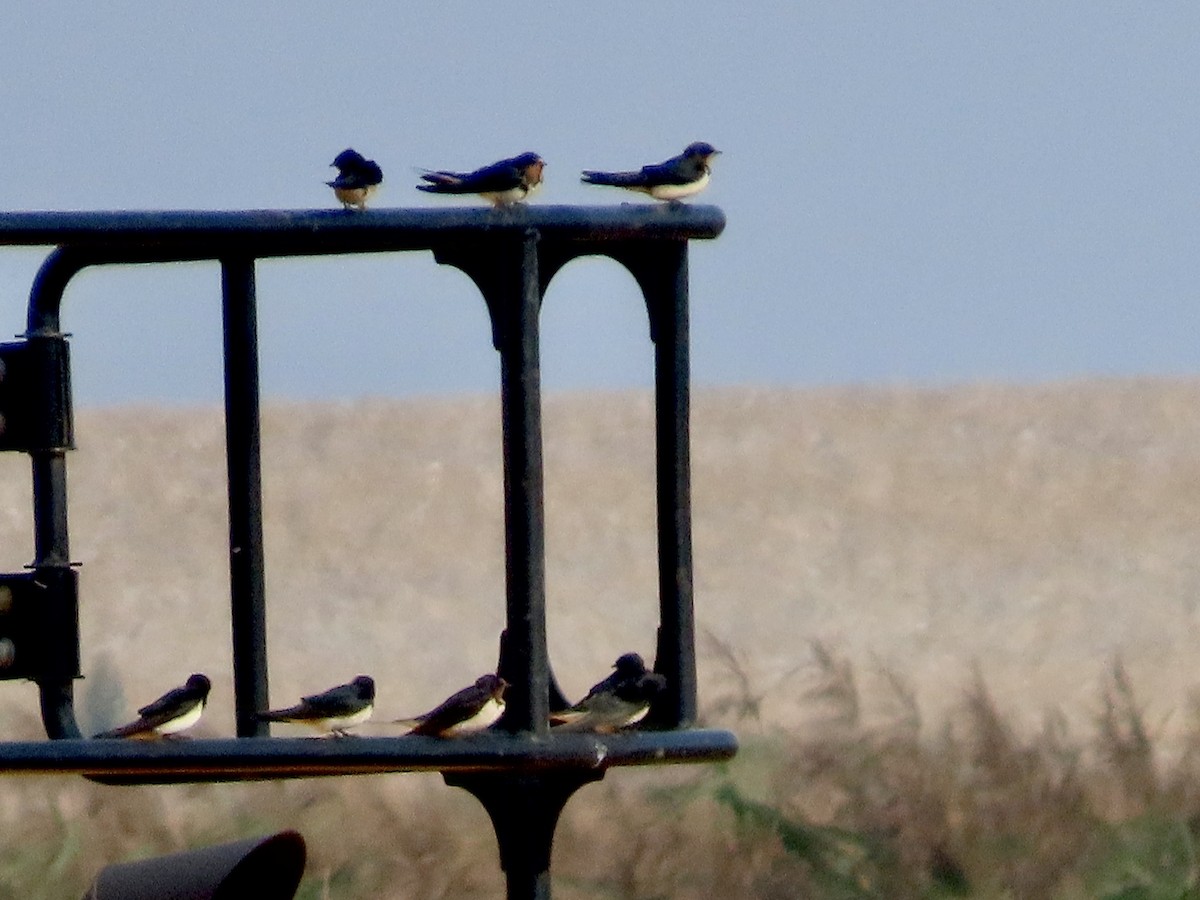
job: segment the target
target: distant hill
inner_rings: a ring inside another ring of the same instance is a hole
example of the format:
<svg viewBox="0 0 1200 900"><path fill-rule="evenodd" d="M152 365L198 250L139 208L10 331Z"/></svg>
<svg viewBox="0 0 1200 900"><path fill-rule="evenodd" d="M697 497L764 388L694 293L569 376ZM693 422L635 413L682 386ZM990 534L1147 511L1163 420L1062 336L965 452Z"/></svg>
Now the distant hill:
<svg viewBox="0 0 1200 900"><path fill-rule="evenodd" d="M1177 722L1200 678L1193 662L1200 626L1200 381L1112 380L1045 385L697 391L694 399L693 446L697 620L742 657L744 671L770 692L763 709L769 722L792 723L807 686L814 639L853 660L861 677L882 666L910 680L930 714L958 701L976 662L1002 706L1038 716L1047 704L1062 705L1075 720L1094 714L1099 681L1116 653L1125 659L1152 721ZM267 406L263 424L272 696L281 703L366 672L378 680L380 719L419 711L493 666L504 613L499 412L494 398ZM82 562L83 652L87 672L117 672L130 708L203 669L215 680L209 731L232 733L223 421L220 409L120 409L81 412L77 422L79 450L69 456L72 556ZM651 654L656 626L652 403L648 393L550 395L545 408L548 616L555 669L568 693L581 693L626 649ZM16 571L32 557L27 459L0 459L0 566ZM716 700L733 684L710 646L702 659L702 703ZM36 709L31 686L0 691L0 708Z"/></svg>

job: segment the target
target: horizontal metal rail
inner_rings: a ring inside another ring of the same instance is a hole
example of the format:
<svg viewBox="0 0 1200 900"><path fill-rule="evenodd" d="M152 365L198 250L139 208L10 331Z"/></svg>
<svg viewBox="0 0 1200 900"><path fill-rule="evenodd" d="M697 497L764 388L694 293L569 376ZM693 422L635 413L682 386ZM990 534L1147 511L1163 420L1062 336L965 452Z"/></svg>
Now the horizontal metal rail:
<svg viewBox="0 0 1200 900"><path fill-rule="evenodd" d="M595 207L561 206L533 206L496 210L477 208L423 209L399 208L351 212L339 210L6 212L0 214L0 246L153 247L163 252L174 250L178 259L214 258L229 250L256 257L337 254L431 249L446 243L504 234L519 235L531 227L565 241L676 240L715 238L723 229L726 221L719 207L681 204L673 206L630 205Z"/></svg>
<svg viewBox="0 0 1200 900"><path fill-rule="evenodd" d="M5 773L66 773L96 776L135 776L140 781L230 781L415 771L460 772L537 772L559 769L605 770L609 767L720 761L731 758L738 747L732 733L718 730L693 729L667 732L633 732L619 735L565 734L535 741L498 732L454 739L415 736L407 737L185 739L150 741L94 740L87 739L4 743L0 767Z"/></svg>

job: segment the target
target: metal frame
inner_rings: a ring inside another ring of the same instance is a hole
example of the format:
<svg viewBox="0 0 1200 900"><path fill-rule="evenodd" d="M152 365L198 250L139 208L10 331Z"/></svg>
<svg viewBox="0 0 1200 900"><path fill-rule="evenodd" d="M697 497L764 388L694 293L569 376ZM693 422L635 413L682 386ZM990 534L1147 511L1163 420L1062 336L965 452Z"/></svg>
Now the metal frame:
<svg viewBox="0 0 1200 900"><path fill-rule="evenodd" d="M213 260L220 262L223 303L234 689L237 739L147 743L82 740L73 711L72 679L79 676L75 573L69 555L65 458L71 442L69 373L65 362L51 396L62 398L41 414L58 421L57 440L24 447L32 459L35 547L33 578L67 614L49 617L38 640L46 646L75 642L72 653L52 653L33 667L49 742L0 742L0 772L74 772L112 783L235 780L434 769L478 797L494 820L510 897L549 897L549 848L559 812L573 792L614 766L729 759L737 750L732 733L694 728L697 711L691 560L687 241L716 237L724 227L724 215L714 207L673 205L587 208L545 206L496 211L477 209L340 211L0 213L0 245L55 245L31 288L25 343L67 355L59 314L66 286L83 269L97 265ZM255 261L262 258L421 250L465 272L480 289L490 313L494 347L500 352L506 549L506 617L498 669L511 686L500 729L468 740L374 737L357 741L247 740L269 734L257 715L268 700L262 519ZM645 298L655 352L658 535L660 620L654 669L666 676L668 689L655 704L643 730L614 736L550 734L547 714L565 704L551 670L546 643L539 314L547 286L563 264L582 255L608 255L631 271Z"/></svg>

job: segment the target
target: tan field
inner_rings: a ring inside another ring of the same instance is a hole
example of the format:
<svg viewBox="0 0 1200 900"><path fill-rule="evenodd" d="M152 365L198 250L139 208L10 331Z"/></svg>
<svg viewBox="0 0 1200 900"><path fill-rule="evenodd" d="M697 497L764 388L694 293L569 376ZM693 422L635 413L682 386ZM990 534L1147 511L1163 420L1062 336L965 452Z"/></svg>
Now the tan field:
<svg viewBox="0 0 1200 900"><path fill-rule="evenodd" d="M1200 381L1112 380L1048 385L696 391L692 432L697 621L742 656L747 673L766 694L766 722L796 725L817 640L849 659L863 678L888 669L908 680L931 719L960 702L977 664L1001 709L1034 723L1049 705L1084 723L1095 717L1102 679L1116 656L1123 658L1153 726L1171 733L1199 679L1194 664L1200 586ZM263 424L272 700L280 704L367 672L379 683L378 720L418 712L493 667L503 615L503 555L498 403L489 397L267 406ZM84 672L115 671L125 692L120 708L80 687L82 724L96 727L203 670L216 686L202 733L232 734L223 420L218 408L85 410L77 416L78 450L69 457L72 551L81 568ZM545 403L547 567L551 659L568 694L581 693L626 649L652 652L656 622L651 398L647 393L553 395ZM27 459L15 456L0 461L0 566L16 571L32 557ZM710 708L730 691L729 672L710 640L701 642L702 706ZM36 710L34 689L6 686L0 710Z"/></svg>

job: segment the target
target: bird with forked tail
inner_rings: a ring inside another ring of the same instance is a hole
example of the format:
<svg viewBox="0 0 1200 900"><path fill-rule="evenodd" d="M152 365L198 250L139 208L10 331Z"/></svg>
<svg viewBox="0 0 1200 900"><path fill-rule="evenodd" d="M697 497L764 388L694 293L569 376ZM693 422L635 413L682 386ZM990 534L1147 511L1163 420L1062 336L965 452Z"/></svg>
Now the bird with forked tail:
<svg viewBox="0 0 1200 900"><path fill-rule="evenodd" d="M527 152L509 159L505 159L471 172L435 171L422 171L420 178L427 183L416 185L418 189L426 192L452 195L477 194L490 201L497 208L507 207L525 200L540 188L543 180L544 161L537 153Z"/></svg>
<svg viewBox="0 0 1200 900"><path fill-rule="evenodd" d="M587 170L582 173L581 180L586 183L605 186L613 186L647 194L655 199L672 202L695 195L706 188L710 179L712 158L721 152L706 142L696 142L691 144L679 155L658 164L643 166L640 170L616 172Z"/></svg>
<svg viewBox="0 0 1200 900"><path fill-rule="evenodd" d="M401 724L410 727L408 734L447 737L479 732L488 728L499 719L505 708L504 694L509 685L505 680L494 674L488 674L480 677L471 685L455 693L429 712L412 718L395 720L395 724Z"/></svg>
<svg viewBox="0 0 1200 900"><path fill-rule="evenodd" d="M349 728L366 722L372 715L375 697L375 682L370 676L360 675L348 683L334 687L322 693L303 697L299 704L283 709L266 711L258 714L261 721L293 723L306 726L324 735L347 737Z"/></svg>
<svg viewBox="0 0 1200 900"><path fill-rule="evenodd" d="M211 682L205 675L197 673L191 675L183 686L175 688L138 710L138 719L132 722L95 735L96 738L121 738L150 739L171 737L195 724L201 716L211 688Z"/></svg>

